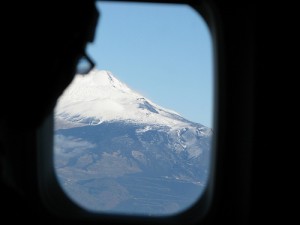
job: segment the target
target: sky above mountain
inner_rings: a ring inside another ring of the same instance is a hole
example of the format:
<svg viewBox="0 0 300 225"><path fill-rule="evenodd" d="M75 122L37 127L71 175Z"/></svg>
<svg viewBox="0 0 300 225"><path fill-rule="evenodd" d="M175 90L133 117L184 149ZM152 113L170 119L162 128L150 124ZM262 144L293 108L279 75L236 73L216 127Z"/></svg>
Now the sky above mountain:
<svg viewBox="0 0 300 225"><path fill-rule="evenodd" d="M161 106L175 110L189 120L200 123L212 128L213 102L213 89L212 40L207 26L203 19L190 7L183 5L174 5L168 6L164 4L110 3L98 1L98 7L101 14L94 42L88 46L87 50L96 63L97 69L112 71L117 78L125 83L130 87Z"/></svg>

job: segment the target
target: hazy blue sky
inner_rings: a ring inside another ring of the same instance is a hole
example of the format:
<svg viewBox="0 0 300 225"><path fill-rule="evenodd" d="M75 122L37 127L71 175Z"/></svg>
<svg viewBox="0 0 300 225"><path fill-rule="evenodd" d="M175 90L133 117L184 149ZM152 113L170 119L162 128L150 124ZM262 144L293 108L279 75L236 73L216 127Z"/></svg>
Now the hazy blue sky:
<svg viewBox="0 0 300 225"><path fill-rule="evenodd" d="M158 5L129 3L107 3L99 2L98 4L101 14L94 43L89 45L88 52L95 61L98 69L110 71L120 80L136 91L142 94L160 106L174 110L187 119L212 128L213 92L212 45L208 28L204 21L194 10L187 6L181 5L168 6L163 4Z"/></svg>

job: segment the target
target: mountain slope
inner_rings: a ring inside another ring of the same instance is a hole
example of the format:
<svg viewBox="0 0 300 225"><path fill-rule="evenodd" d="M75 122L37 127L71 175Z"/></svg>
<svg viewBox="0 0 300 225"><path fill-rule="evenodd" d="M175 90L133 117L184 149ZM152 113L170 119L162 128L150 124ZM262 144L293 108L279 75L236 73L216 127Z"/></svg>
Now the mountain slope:
<svg viewBox="0 0 300 225"><path fill-rule="evenodd" d="M204 190L209 172L210 149L212 134L210 129L199 124L188 121L175 112L162 108L135 92L115 78L109 71L93 71L87 76L77 75L70 86L59 99L55 112L55 162L57 174L63 187L74 201L89 210L125 213L160 214L168 214L180 211L192 204Z"/></svg>

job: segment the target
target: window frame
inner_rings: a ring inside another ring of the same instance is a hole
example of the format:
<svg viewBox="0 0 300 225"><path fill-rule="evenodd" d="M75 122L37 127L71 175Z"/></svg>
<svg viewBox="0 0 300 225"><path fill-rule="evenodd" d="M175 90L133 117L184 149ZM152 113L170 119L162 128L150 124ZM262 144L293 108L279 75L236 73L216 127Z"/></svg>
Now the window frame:
<svg viewBox="0 0 300 225"><path fill-rule="evenodd" d="M202 16L208 25L212 37L214 78L213 91L214 89L214 99L213 107L214 111L213 122L214 138L213 136L210 176L206 190L201 197L192 207L185 211L176 215L161 217L152 217L136 215L136 216L94 213L88 212L73 203L65 194L58 183L55 174L53 162L53 114L49 116L39 130L37 134L38 162L38 172L40 195L45 205L50 212L60 217L64 217L68 219L79 219L87 222L91 221L118 224L139 224L147 222L150 224L179 224L206 223L209 217L216 209L218 200L218 196L221 192L219 187L217 188L215 184L220 182L222 173L218 172L224 161L220 158L226 150L221 148L222 144L226 145L226 141L221 133L227 130L226 123L224 122L225 116L221 116L223 112L226 112L227 108L225 104L228 96L223 95L227 89L225 70L224 50L222 47L224 40L222 34L222 26L218 16L217 8L214 7L214 1L207 0L191 1L140 1L136 0L127 1L119 0L115 2L140 2L165 3L188 4Z"/></svg>

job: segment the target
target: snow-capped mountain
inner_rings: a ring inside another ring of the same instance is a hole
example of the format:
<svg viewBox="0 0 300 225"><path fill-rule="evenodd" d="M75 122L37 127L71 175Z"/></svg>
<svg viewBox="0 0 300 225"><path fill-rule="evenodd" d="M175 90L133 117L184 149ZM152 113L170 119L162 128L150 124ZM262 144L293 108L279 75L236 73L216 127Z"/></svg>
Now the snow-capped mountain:
<svg viewBox="0 0 300 225"><path fill-rule="evenodd" d="M211 129L185 119L175 112L161 107L134 91L114 77L111 72L94 70L86 76L77 75L71 84L59 99L55 111L55 162L57 174L63 187L76 202L89 210L125 213L160 214L167 214L180 211L192 204L203 191L209 174L209 162L212 133Z"/></svg>
<svg viewBox="0 0 300 225"><path fill-rule="evenodd" d="M99 124L105 121L127 121L139 123L144 123L170 126L171 127L180 127L185 126L189 122L173 111L162 108L131 89L126 85L114 77L110 71L101 71L93 70L89 75L77 75L70 86L65 91L58 101L56 109L56 115L57 119L63 119L74 123L89 124ZM90 118L87 122L86 118Z"/></svg>

